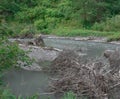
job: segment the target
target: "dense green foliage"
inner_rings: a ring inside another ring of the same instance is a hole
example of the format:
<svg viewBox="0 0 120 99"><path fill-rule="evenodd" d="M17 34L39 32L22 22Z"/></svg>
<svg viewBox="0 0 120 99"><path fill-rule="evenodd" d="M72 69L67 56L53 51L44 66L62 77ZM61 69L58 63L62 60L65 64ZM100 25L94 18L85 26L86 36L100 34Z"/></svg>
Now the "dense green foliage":
<svg viewBox="0 0 120 99"><path fill-rule="evenodd" d="M107 20L100 23L95 23L93 27L92 28L96 30L102 31L106 31L110 32L111 31L116 31L114 32L120 31L120 15L117 15L114 17L106 19Z"/></svg>
<svg viewBox="0 0 120 99"><path fill-rule="evenodd" d="M8 26L12 27L13 33L18 35L20 33L24 33L26 32L26 28L30 25L35 29L31 29L36 33L55 33L54 29L55 30L60 27L66 27L71 29L72 27L72 30L77 28L78 29L91 29L99 31L105 31L112 32L110 31L117 32L115 31L119 32L120 27L119 23L120 5L120 0L2 0L0 3L0 20L3 24L7 22ZM24 28L25 32L21 30L23 30Z"/></svg>

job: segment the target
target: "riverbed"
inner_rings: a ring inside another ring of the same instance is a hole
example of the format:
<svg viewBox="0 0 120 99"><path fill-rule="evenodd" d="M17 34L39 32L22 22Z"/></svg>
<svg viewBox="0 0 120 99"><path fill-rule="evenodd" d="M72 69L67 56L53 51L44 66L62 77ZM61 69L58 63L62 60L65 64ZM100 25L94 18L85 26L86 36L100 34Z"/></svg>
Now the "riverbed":
<svg viewBox="0 0 120 99"><path fill-rule="evenodd" d="M42 71L29 71L21 69L16 69L18 70L12 70L6 73L4 77L4 81L5 81L9 89L10 88L12 92L12 93L16 95L16 96L21 95L25 97L28 96L33 95L37 93L43 98L41 99L48 99L46 98L50 97L50 99L57 99L52 95L46 95L41 93L46 93L47 89L51 76ZM81 41L68 39L52 38L46 38L48 37L44 38L45 45L48 47L53 47L58 48L63 50L64 49L68 49L75 50L79 52L79 50L83 52L81 53L85 53L86 58L90 58L103 57L103 52L108 49L109 49L113 50L117 48L119 49L120 47L120 45L105 43L100 42L86 41ZM39 62L40 66L50 65L45 62L47 61L44 59L45 61Z"/></svg>

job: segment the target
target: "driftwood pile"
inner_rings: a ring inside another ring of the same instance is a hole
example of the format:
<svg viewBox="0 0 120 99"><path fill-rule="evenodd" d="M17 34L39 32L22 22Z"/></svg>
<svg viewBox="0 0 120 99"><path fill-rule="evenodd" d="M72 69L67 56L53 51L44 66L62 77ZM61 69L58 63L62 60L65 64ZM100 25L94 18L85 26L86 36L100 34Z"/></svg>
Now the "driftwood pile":
<svg viewBox="0 0 120 99"><path fill-rule="evenodd" d="M58 75L57 78L52 81L50 85L51 89L51 92L58 93L62 93L70 91L72 91L74 92L76 96L81 97L89 97L85 99L113 99L114 96L114 99L120 99L119 93L118 93L120 86L120 77L119 73L120 63L120 53L117 51L105 51L104 55L108 60L108 64L107 62L105 63L102 61L101 60L97 61L87 61L83 60L81 56L77 55L77 53L73 51L67 50L69 51L64 51L60 53L58 57L54 60L51 66L51 71L54 75Z"/></svg>
<svg viewBox="0 0 120 99"><path fill-rule="evenodd" d="M45 47L45 44L43 39L40 35L39 37L36 37L36 38L24 41L20 39L16 39L15 42L17 42L19 44L23 44L27 46L32 45L32 46L36 46Z"/></svg>

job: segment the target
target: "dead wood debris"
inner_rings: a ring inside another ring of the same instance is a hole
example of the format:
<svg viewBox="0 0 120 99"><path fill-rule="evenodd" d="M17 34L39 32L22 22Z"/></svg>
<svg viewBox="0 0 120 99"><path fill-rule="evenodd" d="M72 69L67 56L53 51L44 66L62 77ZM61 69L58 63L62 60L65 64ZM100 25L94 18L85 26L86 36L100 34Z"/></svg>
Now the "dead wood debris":
<svg viewBox="0 0 120 99"><path fill-rule="evenodd" d="M87 96L88 98L89 99L111 99L111 97L115 95L116 91L114 90L117 90L118 91L120 87L120 81L119 70L120 66L117 65L120 65L120 55L118 51L114 51L109 54L111 55L108 55L107 54L107 51L105 51L104 56L106 55L109 63L109 65L102 62L101 60L97 61L85 61L78 55L74 51L68 50L64 50L66 51L62 51L59 55L53 62L50 68L52 73L55 75L59 75L57 77L57 79L53 80L52 81L50 85L51 91L52 92L59 93L63 93L68 91L72 91L78 96ZM105 69L106 65L110 68L107 71L106 68ZM119 97L115 98L116 99L120 99L120 95Z"/></svg>

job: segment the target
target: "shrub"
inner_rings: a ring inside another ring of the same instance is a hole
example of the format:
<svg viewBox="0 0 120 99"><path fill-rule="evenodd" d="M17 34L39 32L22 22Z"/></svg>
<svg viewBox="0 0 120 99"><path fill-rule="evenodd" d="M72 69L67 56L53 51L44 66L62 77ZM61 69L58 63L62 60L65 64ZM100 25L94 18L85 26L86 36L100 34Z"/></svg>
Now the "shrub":
<svg viewBox="0 0 120 99"><path fill-rule="evenodd" d="M46 11L46 9L44 7L38 6L33 8L28 8L20 12L16 13L16 15L15 15L17 20L22 21L30 22L34 22L36 20L42 18L40 19L44 18Z"/></svg>
<svg viewBox="0 0 120 99"><path fill-rule="evenodd" d="M38 96L38 95L29 96L25 98L20 95L17 97L13 94L9 91L11 90L5 89L0 88L0 99L39 99Z"/></svg>
<svg viewBox="0 0 120 99"><path fill-rule="evenodd" d="M36 26L38 30L42 30L47 28L47 24L44 20L40 19L40 20L35 21L34 25Z"/></svg>
<svg viewBox="0 0 120 99"><path fill-rule="evenodd" d="M10 90L6 89L2 89L1 87L0 92L0 99L16 99L14 95L10 93Z"/></svg>
<svg viewBox="0 0 120 99"><path fill-rule="evenodd" d="M12 43L7 40L1 39L0 37L0 72L4 71L5 70L9 69L16 66L18 61L20 61L28 63L30 62L29 58L25 53L23 50L19 49L18 45L16 43Z"/></svg>
<svg viewBox="0 0 120 99"><path fill-rule="evenodd" d="M46 22L48 26L49 29L54 29L58 23L56 23L60 20L57 18L48 17L47 19L46 17Z"/></svg>
<svg viewBox="0 0 120 99"><path fill-rule="evenodd" d="M37 31L39 31L44 34L46 34L50 33L50 30L52 29L48 28L48 23L44 20L41 19L34 22L35 27L39 30Z"/></svg>
<svg viewBox="0 0 120 99"><path fill-rule="evenodd" d="M114 34L110 36L109 35L107 40L108 42L113 41L119 41L120 39L120 33L118 34L114 33L116 34Z"/></svg>
<svg viewBox="0 0 120 99"><path fill-rule="evenodd" d="M27 25L29 26L26 26L22 29L18 35L19 36L23 38L27 38L25 37L29 38L33 38L36 33L38 33L37 29L32 25Z"/></svg>
<svg viewBox="0 0 120 99"><path fill-rule="evenodd" d="M0 34L1 38L2 36L17 37L22 37L26 35L30 37L34 36L34 34L38 33L38 32L34 25L30 24L29 25L25 23L21 24L20 24L17 22L12 22L10 23L2 23L0 27Z"/></svg>
<svg viewBox="0 0 120 99"><path fill-rule="evenodd" d="M58 18L62 16L62 15L59 10L58 12L58 9L52 8L51 8L47 8L46 11L46 15L49 17L57 17Z"/></svg>
<svg viewBox="0 0 120 99"><path fill-rule="evenodd" d="M92 28L92 29L102 31L109 31L107 32L112 31L120 31L120 15L117 15L111 18L108 18L105 22L97 23L95 23L93 27Z"/></svg>
<svg viewBox="0 0 120 99"><path fill-rule="evenodd" d="M13 35L13 32L11 28L5 23L3 24L1 24L0 27L0 37Z"/></svg>
<svg viewBox="0 0 120 99"><path fill-rule="evenodd" d="M62 99L76 99L76 97L73 92L69 92L65 93Z"/></svg>

